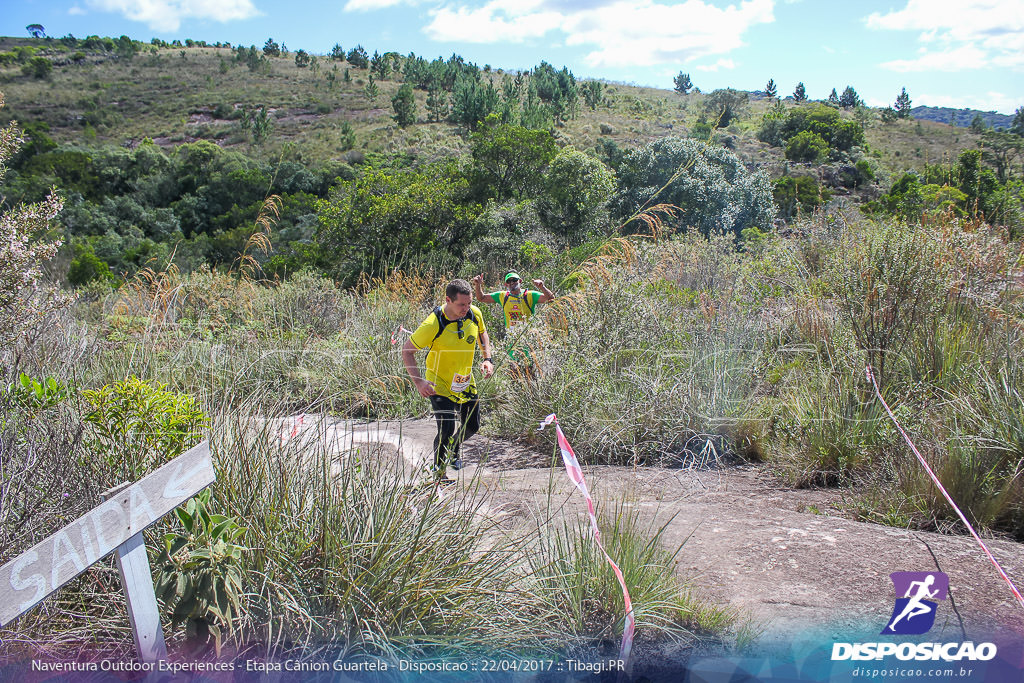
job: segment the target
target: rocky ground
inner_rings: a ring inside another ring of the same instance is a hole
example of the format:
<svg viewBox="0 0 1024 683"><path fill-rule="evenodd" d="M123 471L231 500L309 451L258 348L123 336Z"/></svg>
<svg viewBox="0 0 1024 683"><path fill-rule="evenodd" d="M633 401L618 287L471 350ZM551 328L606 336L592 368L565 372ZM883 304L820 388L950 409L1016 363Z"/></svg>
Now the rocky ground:
<svg viewBox="0 0 1024 683"><path fill-rule="evenodd" d="M766 467L748 465L696 470L600 466L584 467L586 481L598 505L627 497L654 526L667 525L663 537L667 548L681 546L675 572L713 603L738 609L742 621L756 633L752 650L809 638L835 641L877 636L891 615L895 595L889 574L896 571L942 571L949 575L951 599L942 604L929 638L951 640L1024 639L1024 611L973 538L900 529L852 520L844 511L842 490L798 490L781 487ZM476 436L464 446L464 469L450 473L458 478L448 495L482 489L490 494L482 511L508 529L538 513L552 491L554 506L578 515L584 512L582 497L566 476L559 457L554 471L550 466L554 454L528 450L512 443ZM347 441L388 442L398 447L414 479L429 457L435 429L430 419L364 425L334 424ZM1024 587L1024 545L1006 540L989 540L988 545L1016 585Z"/></svg>

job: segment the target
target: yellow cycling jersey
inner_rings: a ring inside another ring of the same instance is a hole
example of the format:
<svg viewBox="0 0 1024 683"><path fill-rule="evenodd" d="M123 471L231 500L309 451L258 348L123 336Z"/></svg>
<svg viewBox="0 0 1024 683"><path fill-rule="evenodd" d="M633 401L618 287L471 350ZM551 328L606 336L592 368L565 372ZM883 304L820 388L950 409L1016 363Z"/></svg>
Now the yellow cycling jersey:
<svg viewBox="0 0 1024 683"><path fill-rule="evenodd" d="M509 329L527 321L534 313L542 293L535 290L526 290L519 296L513 295L507 291L503 292L494 292L489 295L494 302L501 304L505 318L505 327Z"/></svg>
<svg viewBox="0 0 1024 683"><path fill-rule="evenodd" d="M461 320L451 321L444 317L440 307L431 313L411 335L410 340L417 349L429 349L425 365L424 380L434 383L436 394L449 398L457 403L465 402L476 395L476 387L472 372L475 351L479 343L479 335L486 332L481 311L471 304L469 316Z"/></svg>

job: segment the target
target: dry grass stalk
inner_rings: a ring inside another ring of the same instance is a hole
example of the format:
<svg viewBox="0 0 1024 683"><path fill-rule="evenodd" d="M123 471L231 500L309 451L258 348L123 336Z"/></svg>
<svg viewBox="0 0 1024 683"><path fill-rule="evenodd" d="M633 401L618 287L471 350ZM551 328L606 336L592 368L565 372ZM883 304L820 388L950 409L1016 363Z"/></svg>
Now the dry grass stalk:
<svg viewBox="0 0 1024 683"><path fill-rule="evenodd" d="M254 254L268 255L272 250L271 234L273 228L280 216L281 198L276 195L271 195L264 200L255 222L254 230L247 240L239 256L235 259L229 272L231 274L237 273L242 280L250 282L263 277L263 269Z"/></svg>
<svg viewBox="0 0 1024 683"><path fill-rule="evenodd" d="M371 297L390 302L415 302L426 305L437 299L438 289L443 293L444 287L449 280L445 278L443 283L439 285L439 280L433 272L422 272L418 270L405 271L400 269L395 269L383 277L369 277L365 273L361 274L356 289L357 293L365 297Z"/></svg>
<svg viewBox="0 0 1024 683"><path fill-rule="evenodd" d="M177 299L184 285L177 265L171 261L164 269L157 271L148 265L141 269L121 287L118 299L113 308L114 314L156 317L165 320L170 309Z"/></svg>

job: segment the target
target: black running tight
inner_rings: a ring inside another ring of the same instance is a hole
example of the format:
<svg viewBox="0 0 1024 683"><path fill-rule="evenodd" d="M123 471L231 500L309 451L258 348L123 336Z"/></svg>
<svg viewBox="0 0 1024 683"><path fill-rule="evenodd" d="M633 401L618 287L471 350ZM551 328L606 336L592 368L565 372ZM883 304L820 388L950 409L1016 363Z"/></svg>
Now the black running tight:
<svg viewBox="0 0 1024 683"><path fill-rule="evenodd" d="M448 464L445 454L446 449L452 461L458 457L461 443L476 433L480 427L479 416L478 399L474 398L462 403L457 403L446 397L435 395L429 397L439 431L434 439L434 468L441 469Z"/></svg>

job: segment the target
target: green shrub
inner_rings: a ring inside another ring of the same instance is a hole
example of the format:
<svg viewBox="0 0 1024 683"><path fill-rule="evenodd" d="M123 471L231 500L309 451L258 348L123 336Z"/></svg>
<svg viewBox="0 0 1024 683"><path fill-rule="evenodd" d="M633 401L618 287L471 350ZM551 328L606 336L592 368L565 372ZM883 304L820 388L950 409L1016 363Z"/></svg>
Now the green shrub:
<svg viewBox="0 0 1024 683"><path fill-rule="evenodd" d="M24 373L19 373L18 381L10 384L2 395L4 399L21 408L34 414L54 407L70 398L71 394L70 388L53 377L48 377L40 381L35 379Z"/></svg>
<svg viewBox="0 0 1024 683"><path fill-rule="evenodd" d="M855 167L863 180L874 181L876 177L870 163L865 158L856 162Z"/></svg>
<svg viewBox="0 0 1024 683"><path fill-rule="evenodd" d="M607 227L607 212L603 209L608 203L615 185L613 173L601 161L569 147L562 150L552 159L546 176L547 194L551 202L552 213L550 225L552 232L567 244L578 244L586 239L588 235Z"/></svg>
<svg viewBox="0 0 1024 683"><path fill-rule="evenodd" d="M87 447L102 454L105 458L111 474L116 481L134 481L175 457L199 440L208 423L205 414L192 396L166 390L167 384L157 384L132 376L125 380L83 392L83 397L91 410L83 419L91 426L87 439Z"/></svg>
<svg viewBox="0 0 1024 683"><path fill-rule="evenodd" d="M846 152L855 146L863 144L863 127L856 120L845 120L836 109L816 103L811 105L797 107L790 109L775 138L782 142L787 142L800 133L806 132L818 134L829 147Z"/></svg>
<svg viewBox="0 0 1024 683"><path fill-rule="evenodd" d="M154 586L156 595L169 608L172 625L186 623L186 637L197 645L205 644L207 635L213 635L218 656L224 629L231 630L235 617L239 616L244 580L243 553L246 549L236 543L246 531L232 517L210 513L211 491L207 488L199 495L189 500L183 508L179 506L173 510L182 527L182 533L172 532L163 536L161 563L157 570Z"/></svg>
<svg viewBox="0 0 1024 683"><path fill-rule="evenodd" d="M554 259L554 252L547 246L542 244L538 244L530 240L526 240L521 247L519 253L519 261L523 263L526 267L533 268L544 265Z"/></svg>
<svg viewBox="0 0 1024 683"><path fill-rule="evenodd" d="M763 172L750 173L733 152L690 139L663 138L627 154L618 170L618 189L612 205L620 220L630 220L639 210L663 203L674 205L680 210L676 216L666 221L666 227L673 231L693 228L704 236L730 232L738 237L742 229L752 226L768 227L776 215L769 180ZM647 231L647 226L636 220L625 228L626 232Z"/></svg>
<svg viewBox="0 0 1024 683"><path fill-rule="evenodd" d="M785 155L787 160L806 163L815 163L825 158L829 150L829 144L817 133L806 131L801 131L789 139L786 144Z"/></svg>
<svg viewBox="0 0 1024 683"><path fill-rule="evenodd" d="M727 88L714 90L704 98L703 106L705 115L713 124L715 128L724 128L740 118L745 111L749 97L747 93Z"/></svg>
<svg viewBox="0 0 1024 683"><path fill-rule="evenodd" d="M788 218L795 216L799 211L810 213L817 207L827 202L831 195L830 191L826 188L821 187L815 178L810 176L786 176L775 181L773 192L773 198L778 209L780 216Z"/></svg>
<svg viewBox="0 0 1024 683"><path fill-rule="evenodd" d="M87 243L77 243L74 248L74 255L70 263L67 277L70 284L74 286L82 286L95 280L112 282L116 279L106 262L100 259L95 253L91 244Z"/></svg>
<svg viewBox="0 0 1024 683"><path fill-rule="evenodd" d="M22 72L26 75L39 79L45 79L49 78L53 69L53 65L51 61L44 57L32 57L22 68Z"/></svg>

